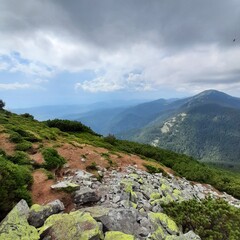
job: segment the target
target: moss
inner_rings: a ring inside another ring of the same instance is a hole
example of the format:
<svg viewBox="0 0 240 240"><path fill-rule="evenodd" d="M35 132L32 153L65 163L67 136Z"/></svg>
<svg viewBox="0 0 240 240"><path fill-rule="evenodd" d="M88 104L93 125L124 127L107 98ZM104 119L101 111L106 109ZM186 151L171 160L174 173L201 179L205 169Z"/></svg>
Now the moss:
<svg viewBox="0 0 240 240"><path fill-rule="evenodd" d="M39 233L41 234L45 232L47 230L59 240L71 239L74 240L88 240L94 238L98 238L103 239L103 234L100 229L99 225L93 218L89 213L83 213L79 211L75 211L68 214L56 214L51 216L45 221L44 226L39 229Z"/></svg>
<svg viewBox="0 0 240 240"><path fill-rule="evenodd" d="M117 231L108 231L110 232L106 232L105 236L105 240L133 240L136 238L132 235L127 234Z"/></svg>
<svg viewBox="0 0 240 240"><path fill-rule="evenodd" d="M152 222L155 226L159 226L159 223L164 226L167 230L169 232L174 233L172 234L176 234L180 231L179 230L175 222L165 214L163 213L155 213L151 212L150 214L149 212L149 217Z"/></svg>

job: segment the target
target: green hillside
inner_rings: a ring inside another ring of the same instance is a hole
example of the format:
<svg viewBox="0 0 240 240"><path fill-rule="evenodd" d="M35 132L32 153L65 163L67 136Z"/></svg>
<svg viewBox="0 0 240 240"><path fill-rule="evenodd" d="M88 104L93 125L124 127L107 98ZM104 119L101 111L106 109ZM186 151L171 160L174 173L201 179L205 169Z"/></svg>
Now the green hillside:
<svg viewBox="0 0 240 240"><path fill-rule="evenodd" d="M177 102L181 101L182 105L173 111L166 111L162 113L150 123L140 129L119 133L119 137L143 143L147 143L156 146L172 150L181 153L192 156L201 161L215 164L219 166L230 168L240 169L240 100L220 92L214 91L207 91L190 98L183 100L178 100Z"/></svg>
<svg viewBox="0 0 240 240"><path fill-rule="evenodd" d="M166 166L171 168L180 176L186 177L187 179L211 184L220 190L225 191L240 199L240 175L235 173L216 169L205 165L185 155L175 153L171 151L137 143L119 140L109 137L104 138L95 134L88 127L76 131L76 126L70 121L62 121L70 126L75 126L71 132L69 127L65 133L57 128L56 121L54 121L56 128L48 127L47 124L51 126L50 122L39 122L33 119L28 114L22 115L18 115L2 110L1 109L0 116L1 138L6 137L7 141L14 143L14 152L11 154L6 154L2 148L1 157L1 171L7 171L1 178L1 196L3 196L1 203L1 211L8 211L20 198L24 198L31 202L31 198L27 191L31 185L31 173L34 169L43 167L49 169L61 167L64 162L56 152L51 153L56 161L55 166L47 162L41 165L34 163L28 156L33 152L39 152L46 151L46 147L51 144L52 148L57 148L61 142L74 144L73 142L88 144L98 147L103 147L113 152L124 152L139 155L143 158L152 161L156 161ZM10 190L8 185L13 182L14 184Z"/></svg>

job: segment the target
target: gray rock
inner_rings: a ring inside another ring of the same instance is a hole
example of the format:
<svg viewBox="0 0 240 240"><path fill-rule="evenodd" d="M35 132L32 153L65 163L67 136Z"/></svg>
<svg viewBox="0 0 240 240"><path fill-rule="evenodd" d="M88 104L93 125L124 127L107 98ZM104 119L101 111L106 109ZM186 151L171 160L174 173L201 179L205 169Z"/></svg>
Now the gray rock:
<svg viewBox="0 0 240 240"><path fill-rule="evenodd" d="M120 201L121 199L122 198L118 195L116 195L113 199L113 203L116 203Z"/></svg>
<svg viewBox="0 0 240 240"><path fill-rule="evenodd" d="M75 192L74 201L78 206L81 205L89 203L93 203L98 201L102 198L95 192L97 191L90 189L92 188L85 187Z"/></svg>
<svg viewBox="0 0 240 240"><path fill-rule="evenodd" d="M172 236L168 236L167 235L166 240L201 240L201 238L192 231L189 231L188 233L177 236L173 235Z"/></svg>
<svg viewBox="0 0 240 240"><path fill-rule="evenodd" d="M51 215L54 214L58 213L64 210L64 206L62 202L60 200L56 200L52 202L51 202L48 204L44 206L43 206L36 204L33 205L30 210L28 220L29 224L37 228L42 226L47 218Z"/></svg>
<svg viewBox="0 0 240 240"><path fill-rule="evenodd" d="M9 213L2 221L0 224L0 239L4 240L11 239L25 239L38 240L40 237L36 228L32 226L29 225L27 219L29 212L29 208L25 200L21 200Z"/></svg>

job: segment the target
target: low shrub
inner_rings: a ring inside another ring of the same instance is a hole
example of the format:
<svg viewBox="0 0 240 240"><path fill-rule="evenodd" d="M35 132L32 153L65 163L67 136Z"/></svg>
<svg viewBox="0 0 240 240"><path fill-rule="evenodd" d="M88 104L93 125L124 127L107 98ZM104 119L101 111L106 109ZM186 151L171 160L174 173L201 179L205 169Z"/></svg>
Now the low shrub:
<svg viewBox="0 0 240 240"><path fill-rule="evenodd" d="M18 133L16 132L11 132L9 138L10 141L14 143L21 143L23 140L22 136Z"/></svg>
<svg viewBox="0 0 240 240"><path fill-rule="evenodd" d="M28 155L24 152L20 151L16 151L14 155L13 156L9 156L8 159L12 161L12 162L16 164L23 165L30 164L30 159Z"/></svg>
<svg viewBox="0 0 240 240"><path fill-rule="evenodd" d="M175 220L175 222L183 227L183 232L185 233L192 230L197 234L204 240L211 240L240 239L240 209L230 206L228 203L221 199L215 200L209 198L201 201L192 200L181 202L182 203L173 202L166 206L164 206L164 211Z"/></svg>
<svg viewBox="0 0 240 240"><path fill-rule="evenodd" d="M43 167L49 170L59 168L63 166L66 162L66 160L61 156L58 153L55 149L51 148L45 148L42 150L42 154L45 161L45 165L44 163Z"/></svg>
<svg viewBox="0 0 240 240"><path fill-rule="evenodd" d="M28 187L30 187L33 181L31 174L31 173L28 168L24 166L20 166L11 162L4 157L0 157L0 194L1 198L0 205L0 219L1 219L13 208L16 203L22 199L24 199L29 203L27 204L31 204L31 196L29 192L28 191Z"/></svg>
<svg viewBox="0 0 240 240"><path fill-rule="evenodd" d="M98 170L97 167L97 166L96 162L92 162L91 164L86 167L86 170L89 171L93 171Z"/></svg>
<svg viewBox="0 0 240 240"><path fill-rule="evenodd" d="M46 126L57 128L64 132L80 133L85 132L95 135L97 135L91 128L86 126L80 122L76 121L64 120L59 119L56 119L52 120L45 121Z"/></svg>
<svg viewBox="0 0 240 240"><path fill-rule="evenodd" d="M115 145L116 141L116 137L112 134L107 135L109 136L104 137L104 141L111 144L111 145Z"/></svg>
<svg viewBox="0 0 240 240"><path fill-rule="evenodd" d="M161 168L158 168L152 165L146 164L144 164L144 165L149 173L153 174L154 173L162 173L165 177L169 175Z"/></svg>
<svg viewBox="0 0 240 240"><path fill-rule="evenodd" d="M16 150L21 151L26 151L30 149L31 149L32 145L30 142L23 140L23 141L17 144L15 148Z"/></svg>

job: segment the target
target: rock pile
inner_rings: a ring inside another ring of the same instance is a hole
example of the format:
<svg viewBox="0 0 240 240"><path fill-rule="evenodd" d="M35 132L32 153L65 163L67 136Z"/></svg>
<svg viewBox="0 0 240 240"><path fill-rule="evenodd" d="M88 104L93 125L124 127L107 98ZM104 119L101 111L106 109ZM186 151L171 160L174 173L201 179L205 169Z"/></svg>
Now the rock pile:
<svg viewBox="0 0 240 240"><path fill-rule="evenodd" d="M163 212L162 205L174 201L182 201L192 199L202 199L208 196L215 198L223 198L231 204L240 208L240 201L225 193L220 193L214 190L211 186L193 183L182 178L178 178L171 175L164 177L161 173L155 174L150 174L144 171L139 170L134 167L130 166L122 172L101 170L102 178L100 183L93 174L82 171L78 171L72 176L65 177L64 181L58 183L52 186L53 192L57 189L64 189L72 192L73 200L75 207L70 213L63 213L64 207L62 203L58 200L43 206L35 204L29 209L25 201L21 200L0 224L0 239L42 239L47 240L54 239L63 240L67 239L90 240L126 240L141 240L145 239L152 240L198 240L201 238L191 231L184 234L181 231L181 226L177 226L176 223Z"/></svg>

